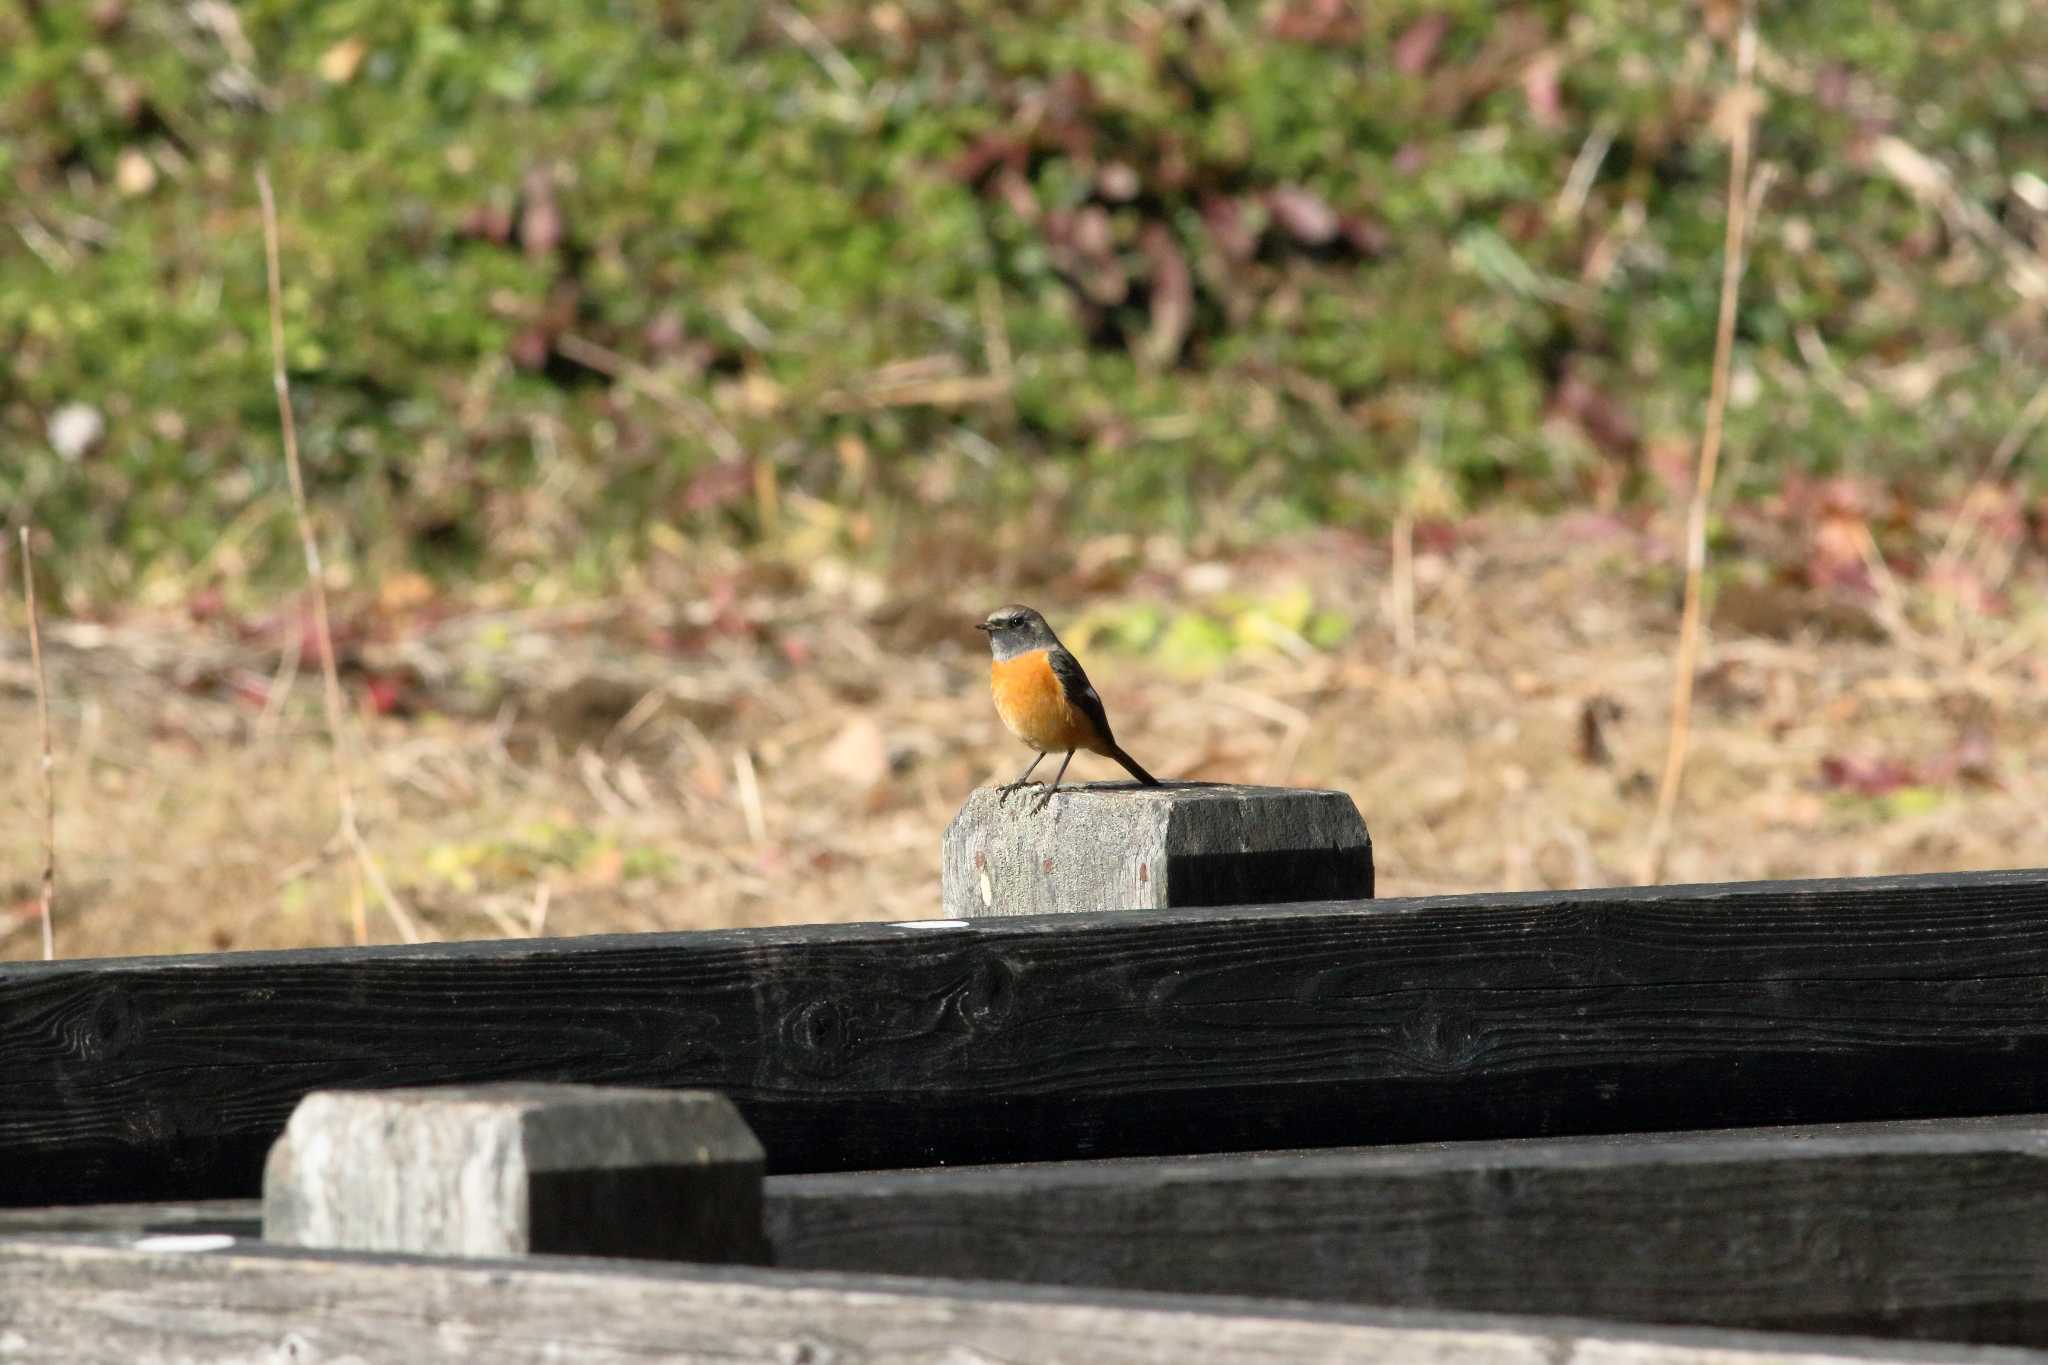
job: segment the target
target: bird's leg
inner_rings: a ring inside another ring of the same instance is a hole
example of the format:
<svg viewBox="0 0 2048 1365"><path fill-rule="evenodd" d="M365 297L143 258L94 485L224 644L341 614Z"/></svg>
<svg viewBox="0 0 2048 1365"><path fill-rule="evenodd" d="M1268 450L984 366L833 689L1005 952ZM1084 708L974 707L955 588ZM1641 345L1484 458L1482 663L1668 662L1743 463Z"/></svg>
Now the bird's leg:
<svg viewBox="0 0 2048 1365"><path fill-rule="evenodd" d="M1042 794L1033 811L1042 811L1056 790L1075 751L1070 749L1063 760L1051 786Z"/></svg>
<svg viewBox="0 0 2048 1365"><path fill-rule="evenodd" d="M1026 784L1038 764L1045 757L1045 753L1041 751L1036 756L1019 779L1011 783L999 786L999 806L1006 803L1008 796Z"/></svg>

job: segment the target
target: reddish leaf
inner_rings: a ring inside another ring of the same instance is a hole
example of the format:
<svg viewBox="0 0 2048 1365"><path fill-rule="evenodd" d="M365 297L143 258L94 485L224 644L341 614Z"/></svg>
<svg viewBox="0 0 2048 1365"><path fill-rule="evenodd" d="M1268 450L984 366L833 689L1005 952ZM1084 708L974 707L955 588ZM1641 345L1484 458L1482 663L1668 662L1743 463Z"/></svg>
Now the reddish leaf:
<svg viewBox="0 0 2048 1365"><path fill-rule="evenodd" d="M546 365L552 349L552 340L546 328L536 326L525 329L514 336L508 345L508 353L514 364L524 370L537 371Z"/></svg>
<svg viewBox="0 0 2048 1365"><path fill-rule="evenodd" d="M1135 199L1142 189L1142 183L1136 170L1122 161L1112 161L1101 167L1096 176L1096 188L1101 197L1113 203L1123 203Z"/></svg>
<svg viewBox="0 0 2048 1365"><path fill-rule="evenodd" d="M642 333L643 340L649 350L657 354L669 354L681 349L686 338L686 332L680 314L672 307L663 307L644 326Z"/></svg>
<svg viewBox="0 0 2048 1365"><path fill-rule="evenodd" d="M1038 203L1028 180L1022 172L1006 167L998 172L991 183L993 195L1002 202L1019 218L1027 222L1037 221L1040 217Z"/></svg>
<svg viewBox="0 0 2048 1365"><path fill-rule="evenodd" d="M525 176L519 230L522 248L529 259L539 260L551 254L561 242L564 232L564 218L556 198L552 174L537 167Z"/></svg>
<svg viewBox="0 0 2048 1365"><path fill-rule="evenodd" d="M1020 172L1027 166L1029 149L1025 142L1006 132L993 132L983 136L955 160L950 169L952 175L966 184L978 185L993 172L1005 168Z"/></svg>
<svg viewBox="0 0 2048 1365"><path fill-rule="evenodd" d="M262 674L244 669L234 669L226 679L227 692L234 700L253 708L261 709L268 704L272 692L270 679Z"/></svg>
<svg viewBox="0 0 2048 1365"><path fill-rule="evenodd" d="M1838 514L1824 517L1813 526L1804 573L1810 586L1826 589L1847 589L1859 592L1869 591L1872 585L1864 548L1867 527L1859 517Z"/></svg>
<svg viewBox="0 0 2048 1365"><path fill-rule="evenodd" d="M1412 545L1417 554L1448 555L1461 541L1460 529L1455 523L1438 519L1422 519L1414 523Z"/></svg>
<svg viewBox="0 0 2048 1365"><path fill-rule="evenodd" d="M373 714L388 715L407 709L407 700L404 680L394 675L384 674L372 674L363 679L363 691L366 704Z"/></svg>
<svg viewBox="0 0 2048 1365"><path fill-rule="evenodd" d="M1362 256L1378 256L1390 249L1393 244L1391 234L1377 222L1363 215L1347 214L1339 218L1339 232L1348 245Z"/></svg>
<svg viewBox="0 0 2048 1365"><path fill-rule="evenodd" d="M468 210L458 227L458 232L463 236L486 241L501 245L508 241L513 229L513 217L509 208L499 203L481 203Z"/></svg>
<svg viewBox="0 0 2048 1365"><path fill-rule="evenodd" d="M752 493L755 481L750 462L742 460L711 463L696 474L685 487L682 503L689 512L700 512L727 506L742 500Z"/></svg>
<svg viewBox="0 0 2048 1365"><path fill-rule="evenodd" d="M208 623L223 617L225 610L225 597L218 586L210 586L193 593L186 603L187 616L195 623Z"/></svg>
<svg viewBox="0 0 2048 1365"><path fill-rule="evenodd" d="M1341 45L1356 42L1363 32L1360 18L1350 0L1290 0L1270 12L1266 25L1267 34L1279 40L1319 45Z"/></svg>
<svg viewBox="0 0 2048 1365"><path fill-rule="evenodd" d="M1109 256L1113 252L1114 238L1112 224L1108 213L1098 205L1086 205L1073 215L1071 226L1071 239L1075 249L1090 257L1101 258Z"/></svg>
<svg viewBox="0 0 2048 1365"><path fill-rule="evenodd" d="M1201 205L1201 213L1209 238L1223 257L1232 264L1241 264L1251 259L1257 252L1257 237L1247 224L1241 201L1220 195L1205 198Z"/></svg>
<svg viewBox="0 0 2048 1365"><path fill-rule="evenodd" d="M1150 325L1144 344L1145 355L1153 364L1166 365L1178 359L1192 322L1194 301L1191 277L1184 257L1166 226L1154 221L1145 227L1140 246L1150 266Z"/></svg>
<svg viewBox="0 0 2048 1365"><path fill-rule="evenodd" d="M1566 122L1563 106L1560 80L1563 67L1563 54L1555 50L1540 53L1522 70L1520 85L1533 122L1542 130L1555 131L1564 127Z"/></svg>
<svg viewBox="0 0 2048 1365"><path fill-rule="evenodd" d="M1282 187L1268 192L1265 202L1275 224L1305 246L1325 246L1336 237L1340 224L1339 216L1327 202L1311 191L1300 187Z"/></svg>
<svg viewBox="0 0 2048 1365"><path fill-rule="evenodd" d="M1394 43L1392 56L1397 70L1406 75L1417 76L1427 72L1450 25L1449 17L1440 13L1433 13L1422 18L1409 26Z"/></svg>
<svg viewBox="0 0 2048 1365"><path fill-rule="evenodd" d="M1578 750L1581 761L1591 766L1611 766L1612 752L1606 737L1606 727L1624 716L1625 712L1620 702L1605 694L1596 694L1585 699L1581 706L1578 729Z"/></svg>
<svg viewBox="0 0 2048 1365"><path fill-rule="evenodd" d="M1867 797L1884 796L1903 788L1920 784L1922 776L1913 765L1895 759L1848 757L1830 754L1821 760L1820 773L1823 784L1829 788Z"/></svg>
<svg viewBox="0 0 2048 1365"><path fill-rule="evenodd" d="M1641 442L1633 423L1620 403L1588 378L1580 366L1567 363L1562 378L1553 392L1548 407L1549 416L1569 422L1578 429L1593 446L1611 457L1632 459L1641 451Z"/></svg>

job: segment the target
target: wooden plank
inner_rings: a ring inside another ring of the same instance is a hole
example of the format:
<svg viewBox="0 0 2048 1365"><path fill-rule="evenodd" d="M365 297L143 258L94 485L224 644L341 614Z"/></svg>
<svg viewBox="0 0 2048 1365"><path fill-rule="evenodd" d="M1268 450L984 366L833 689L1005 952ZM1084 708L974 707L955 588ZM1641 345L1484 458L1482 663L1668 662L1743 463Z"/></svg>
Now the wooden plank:
<svg viewBox="0 0 2048 1365"><path fill-rule="evenodd" d="M1473 1143L782 1178L768 1182L767 1222L777 1265L1155 1291L1239 1294L1427 1309L1560 1314L1622 1320L2048 1345L2048 1117Z"/></svg>
<svg viewBox="0 0 2048 1365"><path fill-rule="evenodd" d="M860 925L8 966L0 971L0 1204L239 1195L256 1191L264 1149L308 1090L529 1079L720 1089L737 1103L779 1172L2012 1112L2048 1110L2048 872L2031 872L1569 892L1203 911L1053 916L940 927Z"/></svg>
<svg viewBox="0 0 2048 1365"><path fill-rule="evenodd" d="M555 1362L569 1357L588 1365L651 1360L779 1365L929 1365L933 1362L1101 1362L1105 1365L1176 1365L1189 1360L1266 1364L1374 1360L1394 1365L1832 1365L1836 1362L1925 1362L1942 1365L2043 1365L2048 1355L1996 1349L1630 1327L1569 1320L1367 1312L1259 1300L1116 1294L900 1279L536 1257L518 1261L477 1261L246 1248L157 1250L100 1239L0 1239L0 1354L12 1361L132 1363L151 1360L290 1360Z"/></svg>
<svg viewBox="0 0 2048 1365"><path fill-rule="evenodd" d="M216 1200L176 1201L0 1208L0 1238L49 1234L105 1234L133 1240L144 1236L219 1233L254 1242L262 1237L262 1211L260 1199L220 1199Z"/></svg>
<svg viewBox="0 0 2048 1365"><path fill-rule="evenodd" d="M1480 1143L771 1178L767 1185L767 1226L777 1266L1180 1293L1228 1294L1420 1309L1552 1314L1723 1327L1864 1334L2043 1347L2048 1334L2048 1115L2010 1118ZM55 1232L142 1234L222 1232L254 1240L262 1229L253 1201L0 1210L0 1236Z"/></svg>

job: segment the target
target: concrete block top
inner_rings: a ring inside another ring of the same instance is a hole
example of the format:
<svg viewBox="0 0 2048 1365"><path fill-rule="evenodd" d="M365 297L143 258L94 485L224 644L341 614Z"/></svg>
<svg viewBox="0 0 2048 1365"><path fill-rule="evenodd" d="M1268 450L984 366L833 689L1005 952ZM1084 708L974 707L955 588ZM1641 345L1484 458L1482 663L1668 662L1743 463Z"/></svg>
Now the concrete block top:
<svg viewBox="0 0 2048 1365"><path fill-rule="evenodd" d="M1062 786L1043 811L1033 810L1039 794L1028 786L1004 800L998 788L977 788L946 831L943 846L944 912L953 918L1371 897L1373 879L1370 840L1364 823L1348 794L1329 790L1180 782L1150 788L1122 782Z"/></svg>

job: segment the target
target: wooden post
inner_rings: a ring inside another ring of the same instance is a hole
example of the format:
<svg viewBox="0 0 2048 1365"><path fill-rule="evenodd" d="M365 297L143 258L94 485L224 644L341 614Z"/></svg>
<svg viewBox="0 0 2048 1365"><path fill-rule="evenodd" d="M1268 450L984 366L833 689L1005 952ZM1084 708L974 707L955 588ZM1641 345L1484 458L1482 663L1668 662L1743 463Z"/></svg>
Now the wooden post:
<svg viewBox="0 0 2048 1365"><path fill-rule="evenodd" d="M1370 836L1350 796L1338 791L1176 782L1149 789L1115 783L1062 787L1042 811L1037 789L1026 787L1005 800L996 788L977 788L946 831L943 843L943 900L946 916L959 919L1069 912L1245 905L1370 898L1374 892Z"/></svg>
<svg viewBox="0 0 2048 1365"><path fill-rule="evenodd" d="M2048 1354L1942 1344L1727 1332L1557 1318L1430 1314L1215 1296L1171 1296L905 1278L565 1259L477 1261L223 1245L225 1237L189 1244L46 1236L0 1239L0 1353L11 1362L259 1361L410 1362L429 1360L637 1365L653 1360L701 1365L930 1365L934 1362L1121 1365L1322 1365L1366 1361L1389 1365L2048 1365Z"/></svg>
<svg viewBox="0 0 2048 1365"><path fill-rule="evenodd" d="M263 1227L267 1241L305 1247L476 1256L554 1253L720 1262L765 1260L761 1212L762 1148L732 1105L717 1093L509 1083L474 1087L309 1094L298 1106L264 1169Z"/></svg>

